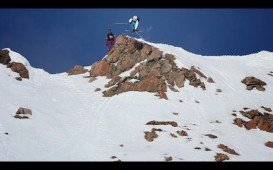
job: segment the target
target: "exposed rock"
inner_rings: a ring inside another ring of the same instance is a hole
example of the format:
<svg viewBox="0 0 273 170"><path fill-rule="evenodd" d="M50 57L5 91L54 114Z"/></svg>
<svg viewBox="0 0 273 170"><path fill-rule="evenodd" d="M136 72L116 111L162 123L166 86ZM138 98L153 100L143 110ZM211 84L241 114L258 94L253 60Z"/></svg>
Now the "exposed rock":
<svg viewBox="0 0 273 170"><path fill-rule="evenodd" d="M228 154L239 155L236 151L235 153L235 150L230 148L227 146L223 144L219 144L217 147L221 149L225 152L230 153Z"/></svg>
<svg viewBox="0 0 273 170"><path fill-rule="evenodd" d="M251 89L255 88L260 91L264 91L265 89L266 88L262 87L266 85L266 83L259 79L252 76L248 77L245 77L241 82L245 84L246 85L246 89L249 90L253 90Z"/></svg>
<svg viewBox="0 0 273 170"><path fill-rule="evenodd" d="M88 82L91 83L96 80L98 79L95 77L91 77Z"/></svg>
<svg viewBox="0 0 273 170"><path fill-rule="evenodd" d="M272 109L267 107L261 106L261 109L262 107L265 111L269 112L272 112Z"/></svg>
<svg viewBox="0 0 273 170"><path fill-rule="evenodd" d="M197 69L193 66L191 66L191 70L198 74L200 77L207 79L207 78L201 71Z"/></svg>
<svg viewBox="0 0 273 170"><path fill-rule="evenodd" d="M184 102L181 100L179 100L179 102Z"/></svg>
<svg viewBox="0 0 273 170"><path fill-rule="evenodd" d="M195 100L195 103L201 103L199 101Z"/></svg>
<svg viewBox="0 0 273 170"><path fill-rule="evenodd" d="M216 92L222 92L222 90L220 89L216 89Z"/></svg>
<svg viewBox="0 0 273 170"><path fill-rule="evenodd" d="M68 71L68 75L74 75L83 74L89 71L87 70L89 69L86 69L82 66L78 65L76 65Z"/></svg>
<svg viewBox="0 0 273 170"><path fill-rule="evenodd" d="M207 137L214 139L218 137L216 136L211 134L207 134L204 136L209 136Z"/></svg>
<svg viewBox="0 0 273 170"><path fill-rule="evenodd" d="M182 71L179 71L177 74L176 78L175 79L175 84L178 85L176 86L180 88L184 87L185 77Z"/></svg>
<svg viewBox="0 0 273 170"><path fill-rule="evenodd" d="M156 130L154 129L152 129L151 132L146 131L144 132L145 134L144 138L148 141L151 142L156 138L159 136L156 134Z"/></svg>
<svg viewBox="0 0 273 170"><path fill-rule="evenodd" d="M163 90L159 90L158 93L159 93L159 97L164 99L168 100L168 98L166 94Z"/></svg>
<svg viewBox="0 0 273 170"><path fill-rule="evenodd" d="M171 90L174 92L180 92L171 85L168 85L168 86L170 89Z"/></svg>
<svg viewBox="0 0 273 170"><path fill-rule="evenodd" d="M176 132L181 136L188 136L187 132L183 130L179 131Z"/></svg>
<svg viewBox="0 0 273 170"><path fill-rule="evenodd" d="M29 116L32 115L32 111L30 109L26 108L20 107L17 111L14 117L14 118L25 119L29 119Z"/></svg>
<svg viewBox="0 0 273 170"><path fill-rule="evenodd" d="M4 49L0 51L0 63L6 65L11 61L11 59L9 55L9 51L6 49Z"/></svg>
<svg viewBox="0 0 273 170"><path fill-rule="evenodd" d="M123 147L125 145L121 144L120 147Z"/></svg>
<svg viewBox="0 0 273 170"><path fill-rule="evenodd" d="M234 113L231 113L233 114L231 115L236 117L238 115Z"/></svg>
<svg viewBox="0 0 273 170"><path fill-rule="evenodd" d="M19 73L19 74L22 78L26 78L29 79L29 73L26 67L22 63L12 62L13 63L9 63L7 66L9 69L10 67L12 71L15 72Z"/></svg>
<svg viewBox="0 0 273 170"><path fill-rule="evenodd" d="M157 61L161 59L162 57L162 53L163 55L162 51L161 51L157 49L155 50L153 50L151 54L147 59L147 61Z"/></svg>
<svg viewBox="0 0 273 170"><path fill-rule="evenodd" d="M90 76L93 77L102 76L106 76L106 75L110 69L110 65L105 61L104 60L96 62L91 65Z"/></svg>
<svg viewBox="0 0 273 170"><path fill-rule="evenodd" d="M265 143L265 146L272 148L273 148L273 141L269 141Z"/></svg>
<svg viewBox="0 0 273 170"><path fill-rule="evenodd" d="M172 161L172 157L170 155L169 157L165 157L165 161L170 162L168 161Z"/></svg>
<svg viewBox="0 0 273 170"><path fill-rule="evenodd" d="M255 116L252 120L245 123L244 125L247 130L254 129L255 129L259 121L260 117L259 116Z"/></svg>
<svg viewBox="0 0 273 170"><path fill-rule="evenodd" d="M256 116L260 116L261 114L257 109L255 110L251 110L246 112L242 111L240 111L241 114L246 117L250 119L254 118Z"/></svg>
<svg viewBox="0 0 273 170"><path fill-rule="evenodd" d="M249 108L248 107L244 107L243 110L248 110Z"/></svg>
<svg viewBox="0 0 273 170"><path fill-rule="evenodd" d="M215 157L215 161L220 162L224 161L225 160L229 160L229 158L226 154L218 153L217 154Z"/></svg>
<svg viewBox="0 0 273 170"><path fill-rule="evenodd" d="M234 124L235 124L240 127L243 127L243 124L246 122L240 118L236 118L235 120L234 118Z"/></svg>
<svg viewBox="0 0 273 170"><path fill-rule="evenodd" d="M21 81L22 81L22 78L20 77L15 77L16 80Z"/></svg>
<svg viewBox="0 0 273 170"><path fill-rule="evenodd" d="M175 134L171 133L170 132L170 136L174 138L178 138L177 137Z"/></svg>
<svg viewBox="0 0 273 170"><path fill-rule="evenodd" d="M207 82L211 83L215 83L213 79L210 77L207 79Z"/></svg>
<svg viewBox="0 0 273 170"><path fill-rule="evenodd" d="M100 88L96 88L95 91L96 92L102 90Z"/></svg>
<svg viewBox="0 0 273 170"><path fill-rule="evenodd" d="M194 149L198 150L202 149L200 147L195 147Z"/></svg>
<svg viewBox="0 0 273 170"><path fill-rule="evenodd" d="M267 74L273 77L273 74L269 73Z"/></svg>
<svg viewBox="0 0 273 170"><path fill-rule="evenodd" d="M244 125L247 130L254 129L258 127L260 130L268 132L273 133L273 115L268 113L264 112L264 114L260 113L257 109L255 110L251 110L247 112L241 111L240 112L243 116L248 118L252 120L248 121L244 121L240 119L234 119L235 124L241 127L242 127L242 123Z"/></svg>
<svg viewBox="0 0 273 170"><path fill-rule="evenodd" d="M174 121L158 121L152 120L154 121L149 121L149 122L145 124L147 125L170 125L174 127L177 127L178 126L176 122Z"/></svg>
<svg viewBox="0 0 273 170"><path fill-rule="evenodd" d="M117 76L115 77L108 82L105 86L106 88L110 87L114 85L119 81L121 80L121 77L119 76Z"/></svg>
<svg viewBox="0 0 273 170"><path fill-rule="evenodd" d="M211 151L211 149L207 148L205 148L205 151Z"/></svg>
<svg viewBox="0 0 273 170"><path fill-rule="evenodd" d="M177 112L173 112L173 115L178 115L178 113Z"/></svg>

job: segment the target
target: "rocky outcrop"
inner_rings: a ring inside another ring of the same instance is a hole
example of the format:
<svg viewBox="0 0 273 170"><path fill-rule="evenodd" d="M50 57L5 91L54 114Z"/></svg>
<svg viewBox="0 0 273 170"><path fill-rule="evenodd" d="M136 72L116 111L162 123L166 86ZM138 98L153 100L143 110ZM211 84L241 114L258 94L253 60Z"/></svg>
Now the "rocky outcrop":
<svg viewBox="0 0 273 170"><path fill-rule="evenodd" d="M239 155L234 149L232 149L227 146L223 144L219 144L217 147L220 149L221 149L225 152L230 153L228 154Z"/></svg>
<svg viewBox="0 0 273 170"><path fill-rule="evenodd" d="M207 134L204 136L208 136L208 137L213 139L217 138L217 136L212 134Z"/></svg>
<svg viewBox="0 0 273 170"><path fill-rule="evenodd" d="M159 136L156 134L156 131L160 131L162 130L153 128L151 131L151 132L146 131L144 132L145 134L144 138L148 141L151 142L156 138Z"/></svg>
<svg viewBox="0 0 273 170"><path fill-rule="evenodd" d="M215 157L215 161L220 162L224 161L225 160L229 160L229 158L226 154L218 153L217 154Z"/></svg>
<svg viewBox="0 0 273 170"><path fill-rule="evenodd" d="M93 77L102 76L106 76L110 69L110 65L105 61L99 61L101 62L96 62L93 64L92 64L90 72L90 76Z"/></svg>
<svg viewBox="0 0 273 170"><path fill-rule="evenodd" d="M79 65L76 65L68 71L68 75L74 75L83 74L89 71L87 70L89 69L84 69L84 67Z"/></svg>
<svg viewBox="0 0 273 170"><path fill-rule="evenodd" d="M179 92L175 87L182 88L186 80L188 80L190 85L197 88L199 87L206 91L205 83L199 78L207 79L207 76L199 70L193 66L189 69L185 68L178 68L175 62L175 56L171 54L165 54L157 48L145 43L140 42L132 38L123 35L117 37L115 46L103 60L92 64L90 72L90 76L94 77L101 76L105 76L109 79L111 79L104 87L109 88L102 92L104 97L108 97L130 91L144 91L153 93L157 93L160 98L168 99L166 94L167 90L167 85L173 91ZM121 76L125 71L129 71L126 76Z"/></svg>
<svg viewBox="0 0 273 170"><path fill-rule="evenodd" d="M246 85L246 89L249 90L253 90L251 89L255 88L260 91L264 91L265 90L264 86L267 84L265 82L259 79L252 76L248 77L245 77L241 82L245 84Z"/></svg>
<svg viewBox="0 0 273 170"><path fill-rule="evenodd" d="M23 119L29 119L29 115L30 117L32 115L32 111L30 109L26 108L20 107L16 113L14 117L14 118Z"/></svg>
<svg viewBox="0 0 273 170"><path fill-rule="evenodd" d="M181 136L188 136L187 132L183 130L179 131L176 132Z"/></svg>
<svg viewBox="0 0 273 170"><path fill-rule="evenodd" d="M29 73L26 67L22 63L12 62L8 64L7 67L9 68L14 72L20 73L19 74L22 78L26 78L29 79Z"/></svg>
<svg viewBox="0 0 273 170"><path fill-rule="evenodd" d="M11 59L9 55L9 51L6 49L4 49L0 51L0 63L6 65L11 61Z"/></svg>
<svg viewBox="0 0 273 170"><path fill-rule="evenodd" d="M177 127L178 126L176 122L172 121L153 121L155 120L151 121L145 124L148 125L170 125L174 127Z"/></svg>
<svg viewBox="0 0 273 170"><path fill-rule="evenodd" d="M241 114L245 117L251 120L247 121L245 121L239 118L234 119L234 124L239 125L237 126L242 127L244 126L247 130L259 128L260 130L265 131L271 133L273 133L273 115L265 112L263 114L256 109L257 110L244 111L240 111Z"/></svg>
<svg viewBox="0 0 273 170"><path fill-rule="evenodd" d="M265 146L272 148L273 148L273 141L269 141L265 143Z"/></svg>

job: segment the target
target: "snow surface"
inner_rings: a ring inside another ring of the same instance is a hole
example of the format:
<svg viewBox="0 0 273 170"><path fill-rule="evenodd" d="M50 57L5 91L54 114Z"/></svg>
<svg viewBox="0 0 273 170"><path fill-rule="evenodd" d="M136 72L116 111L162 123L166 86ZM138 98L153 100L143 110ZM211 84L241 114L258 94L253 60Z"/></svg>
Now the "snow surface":
<svg viewBox="0 0 273 170"><path fill-rule="evenodd" d="M244 56L202 56L188 52L183 49L164 44L158 44L146 42L160 49L166 53L171 53L175 55L178 66L188 68L193 65L199 68L205 75L210 76L215 80L214 84L205 83L207 90L192 87L186 82L184 88L179 89L178 93L173 92L168 89L167 95L169 100L160 99L151 93L143 92L128 92L111 97L102 97L104 86L109 80L104 77L100 77L90 84L85 76L89 73L79 75L67 76L68 73L50 74L41 69L30 68L30 79L24 79L20 82L14 79L19 75L13 72L0 63L0 161L112 161L111 157L115 156L122 161L164 161L166 156L172 156L173 161L214 161L215 153L226 153L217 148L217 144L224 144L235 150L240 156L228 154L230 161L273 161L273 149L266 147L264 143L273 139L273 135L258 129L247 130L244 128L240 128L233 124L232 110L237 110L237 117L246 120L238 111L245 107L262 110L260 106L273 107L273 77L267 75L273 68L273 53L265 51ZM247 91L241 81L246 76L255 76L268 83L264 92L255 90ZM33 115L28 119L17 119L13 117L19 107L31 108ZM161 128L164 132L157 132L158 136L153 142L149 142L144 139L144 131L151 131L152 127ZM174 121L178 122L179 127L165 126L152 126L144 124L151 120L166 121ZM10 54L13 61L19 61L30 67L29 62L18 53L12 52ZM176 134L176 130L186 130L189 136L172 138L169 133ZM204 134L212 134L218 136L215 140L208 137ZM215 93L217 88L223 89L221 93ZM97 92L93 91L99 86L102 90ZM222 123L210 123L217 120ZM210 149L213 151L205 151L205 147ZM193 149L201 146L201 150ZM172 115L173 111L180 114ZM195 100L201 102L196 104Z"/></svg>

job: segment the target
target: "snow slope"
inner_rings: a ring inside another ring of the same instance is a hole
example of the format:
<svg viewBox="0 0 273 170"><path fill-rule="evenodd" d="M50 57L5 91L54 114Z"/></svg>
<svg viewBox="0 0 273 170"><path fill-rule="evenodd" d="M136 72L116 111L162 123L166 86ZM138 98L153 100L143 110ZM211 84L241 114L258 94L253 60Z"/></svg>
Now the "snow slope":
<svg viewBox="0 0 273 170"><path fill-rule="evenodd" d="M128 92L108 98L102 97L104 86L109 80L102 76L90 84L85 77L89 73L69 76L65 73L51 75L43 70L31 67L28 61L16 52L10 52L12 60L22 61L28 68L30 72L30 79L24 79L20 82L14 79L18 74L13 72L0 63L0 161L112 161L111 157L115 156L122 161L164 161L166 156L172 156L173 161L214 161L215 153L226 153L216 147L221 143L226 145L235 150L240 156L228 154L230 161L273 161L273 150L263 145L269 140L273 141L273 135L258 129L247 130L244 128L240 128L233 124L232 110L237 110L238 117L244 119L238 111L245 107L262 110L260 106L273 107L272 101L273 97L273 77L267 75L273 68L273 53L264 51L244 56L201 56L186 51L181 48L163 44L157 44L145 42L175 56L178 67L189 67L193 65L200 68L202 72L214 79L215 83L211 85L205 81L207 90L203 91L202 89L189 86L187 80L184 88L180 89L178 94L168 90L167 94L169 100L160 99L151 93L141 92ZM179 127L165 126L156 126L164 131L157 132L158 136L153 142L149 142L144 139L144 131L149 131L155 126L145 125L150 120L174 121L178 122ZM266 92L245 90L245 85L240 82L245 76L256 76L267 83ZM19 107L31 108L33 115L28 119L16 119L12 117ZM177 130L186 130L189 136L172 138L169 133L176 133ZM215 139L210 138L204 134L212 134L219 137ZM222 89L222 93L215 94L216 88ZM99 93L93 91L98 87L102 89ZM222 123L210 123L217 120ZM212 151L204 151L206 147ZM174 112L180 113L177 115L171 114ZM200 150L193 149L200 146ZM196 104L195 100L201 102Z"/></svg>

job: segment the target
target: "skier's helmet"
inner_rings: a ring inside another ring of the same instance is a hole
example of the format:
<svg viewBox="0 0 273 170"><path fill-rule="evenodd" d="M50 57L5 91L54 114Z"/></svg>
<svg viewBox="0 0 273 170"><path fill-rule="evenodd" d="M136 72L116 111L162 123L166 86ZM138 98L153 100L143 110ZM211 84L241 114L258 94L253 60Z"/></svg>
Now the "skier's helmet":
<svg viewBox="0 0 273 170"><path fill-rule="evenodd" d="M132 20L133 18L133 21L137 21L138 17L137 16L133 16Z"/></svg>

